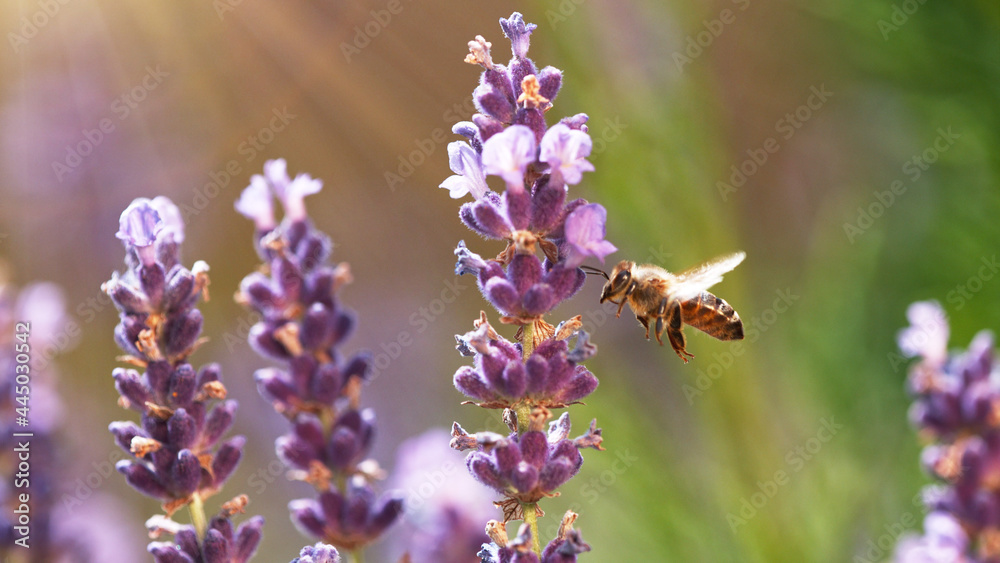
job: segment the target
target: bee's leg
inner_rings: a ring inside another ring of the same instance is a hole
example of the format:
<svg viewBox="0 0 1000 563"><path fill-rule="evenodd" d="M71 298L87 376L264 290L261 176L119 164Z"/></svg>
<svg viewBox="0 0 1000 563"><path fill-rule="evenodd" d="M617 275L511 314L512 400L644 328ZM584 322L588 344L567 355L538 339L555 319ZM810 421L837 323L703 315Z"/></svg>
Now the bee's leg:
<svg viewBox="0 0 1000 563"><path fill-rule="evenodd" d="M637 287L637 282L633 281L629 286L621 298L620 302L618 304L618 308L616 314L616 318L620 318L621 313L627 301L627 299Z"/></svg>
<svg viewBox="0 0 1000 563"><path fill-rule="evenodd" d="M660 333L665 329L672 347L679 357L686 363L688 362L688 357L695 357L686 351L686 340L682 330L683 325L681 309L679 302L673 301L668 304L666 299L663 299L658 309L657 332L658 341L662 344L660 337ZM662 326L664 318L666 321L666 326Z"/></svg>
<svg viewBox="0 0 1000 563"><path fill-rule="evenodd" d="M618 306L616 314L616 318L620 318L621 313L627 301L627 296L623 296L618 304Z"/></svg>
<svg viewBox="0 0 1000 563"><path fill-rule="evenodd" d="M649 333L650 329L648 317L640 316L637 315L636 317L639 322L646 328L645 335L646 340L649 340Z"/></svg>

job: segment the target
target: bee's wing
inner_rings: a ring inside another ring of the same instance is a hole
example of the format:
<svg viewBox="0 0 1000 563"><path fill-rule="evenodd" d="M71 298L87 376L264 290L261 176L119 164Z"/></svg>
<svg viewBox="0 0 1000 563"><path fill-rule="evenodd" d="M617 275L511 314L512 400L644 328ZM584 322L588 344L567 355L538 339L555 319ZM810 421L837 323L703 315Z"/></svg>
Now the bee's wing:
<svg viewBox="0 0 1000 563"><path fill-rule="evenodd" d="M724 274L732 270L743 261L746 255L742 251L719 257L675 275L676 280L671 290L672 294L682 301L693 298L710 287L722 281Z"/></svg>

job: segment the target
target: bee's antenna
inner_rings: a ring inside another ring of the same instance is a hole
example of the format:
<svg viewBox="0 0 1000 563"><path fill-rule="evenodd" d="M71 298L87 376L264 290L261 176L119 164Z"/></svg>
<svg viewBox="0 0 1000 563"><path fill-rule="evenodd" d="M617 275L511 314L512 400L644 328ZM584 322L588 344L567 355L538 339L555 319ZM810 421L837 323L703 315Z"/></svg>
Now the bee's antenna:
<svg viewBox="0 0 1000 563"><path fill-rule="evenodd" d="M594 275L599 275L603 276L606 280L610 280L610 279L607 273L600 269L588 266L580 266L579 268L587 274Z"/></svg>

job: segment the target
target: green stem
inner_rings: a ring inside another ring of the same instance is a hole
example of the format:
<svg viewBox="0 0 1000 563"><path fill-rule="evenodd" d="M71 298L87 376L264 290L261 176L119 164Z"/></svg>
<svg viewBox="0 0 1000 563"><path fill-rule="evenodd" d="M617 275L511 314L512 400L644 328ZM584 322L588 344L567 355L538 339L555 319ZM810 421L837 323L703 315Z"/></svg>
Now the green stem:
<svg viewBox="0 0 1000 563"><path fill-rule="evenodd" d="M527 361L534 349L533 335L534 329L534 323L530 323L526 325L523 325L522 336L523 359Z"/></svg>
<svg viewBox="0 0 1000 563"><path fill-rule="evenodd" d="M532 549L540 558L542 554L538 526L537 503L521 503L525 523L529 525L532 536ZM515 412L518 423L518 434L521 435L528 431L531 412L531 406L525 402L515 406ZM534 328L533 322L523 326L522 341L523 358L526 362L534 350L533 338Z"/></svg>
<svg viewBox="0 0 1000 563"><path fill-rule="evenodd" d="M192 499L188 506L192 522L199 540L203 540L207 530L207 521L204 509L203 501L199 494L195 493L192 497Z"/></svg>
<svg viewBox="0 0 1000 563"><path fill-rule="evenodd" d="M350 553L354 563L364 563L365 558L364 556L364 552L362 549L358 549Z"/></svg>
<svg viewBox="0 0 1000 563"><path fill-rule="evenodd" d="M524 522L528 524L530 528L532 536L532 550L541 558L541 548L538 528L537 513L536 509L537 505L536 503L522 503L521 505L524 516Z"/></svg>

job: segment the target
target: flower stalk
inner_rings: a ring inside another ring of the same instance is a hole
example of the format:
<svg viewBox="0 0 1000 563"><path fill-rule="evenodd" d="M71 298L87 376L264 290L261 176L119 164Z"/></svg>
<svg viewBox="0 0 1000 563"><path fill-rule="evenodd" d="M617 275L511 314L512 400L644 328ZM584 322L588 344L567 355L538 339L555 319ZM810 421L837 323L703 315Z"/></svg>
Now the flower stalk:
<svg viewBox="0 0 1000 563"><path fill-rule="evenodd" d="M503 521L490 520L485 530L493 541L478 553L484 562L554 563L576 561L576 555L590 549L572 528L576 514L566 514L563 532L544 547L538 532L539 500L559 494L556 489L577 473L583 462L581 448L601 449L601 432L594 421L585 435L569 440L570 420L567 412L552 421L552 410L575 405L595 390L599 381L583 364L595 351L578 315L554 326L544 319L557 305L577 293L587 278L579 267L588 257L602 260L616 248L604 239L606 212L600 205L568 197L570 187L582 182L583 173L595 169L587 159L592 148L584 114L576 114L548 127L544 113L551 109L562 84L562 72L552 66L539 69L527 55L530 34L536 29L517 12L499 22L514 55L506 66L493 61L492 44L480 35L470 42L466 62L482 67L480 82L473 95L479 113L453 127L453 132L466 138L448 145L449 161L454 174L440 185L455 199L471 196L473 201L462 204L458 217L477 235L506 244L496 259L485 259L460 242L456 249L456 275L473 274L485 299L498 310L500 323L519 327L510 341L492 327L485 312L473 323L475 329L457 337L459 354L473 358L473 365L460 368L454 375L455 387L482 408L502 409L511 432L505 436L490 432L468 433L455 422L451 446L468 452L467 465L474 478L505 497L495 504L503 510ZM486 177L498 176L506 187L502 193L491 190ZM512 540L505 525L513 519L525 522Z"/></svg>
<svg viewBox="0 0 1000 563"><path fill-rule="evenodd" d="M339 302L338 291L352 280L348 264L329 265L327 261L333 245L327 236L311 224L303 198L321 191L322 182L304 173L290 179L284 159L266 161L263 175L255 175L236 203L236 210L255 222L255 249L264 262L261 268L243 279L236 300L259 315L261 320L250 329L248 342L259 355L281 366L259 369L255 374L259 392L290 425L290 431L276 440L276 452L293 477L312 485L318 497L295 500L288 505L293 521L300 531L349 553L354 561L363 561L365 547L377 539L402 514L402 499L392 493L378 498L372 486L384 473L373 459L367 458L376 432L375 412L361 407L361 391L372 361L367 353L345 357L339 348L353 330L356 317ZM273 201L276 196L286 212L280 224L275 221Z"/></svg>

